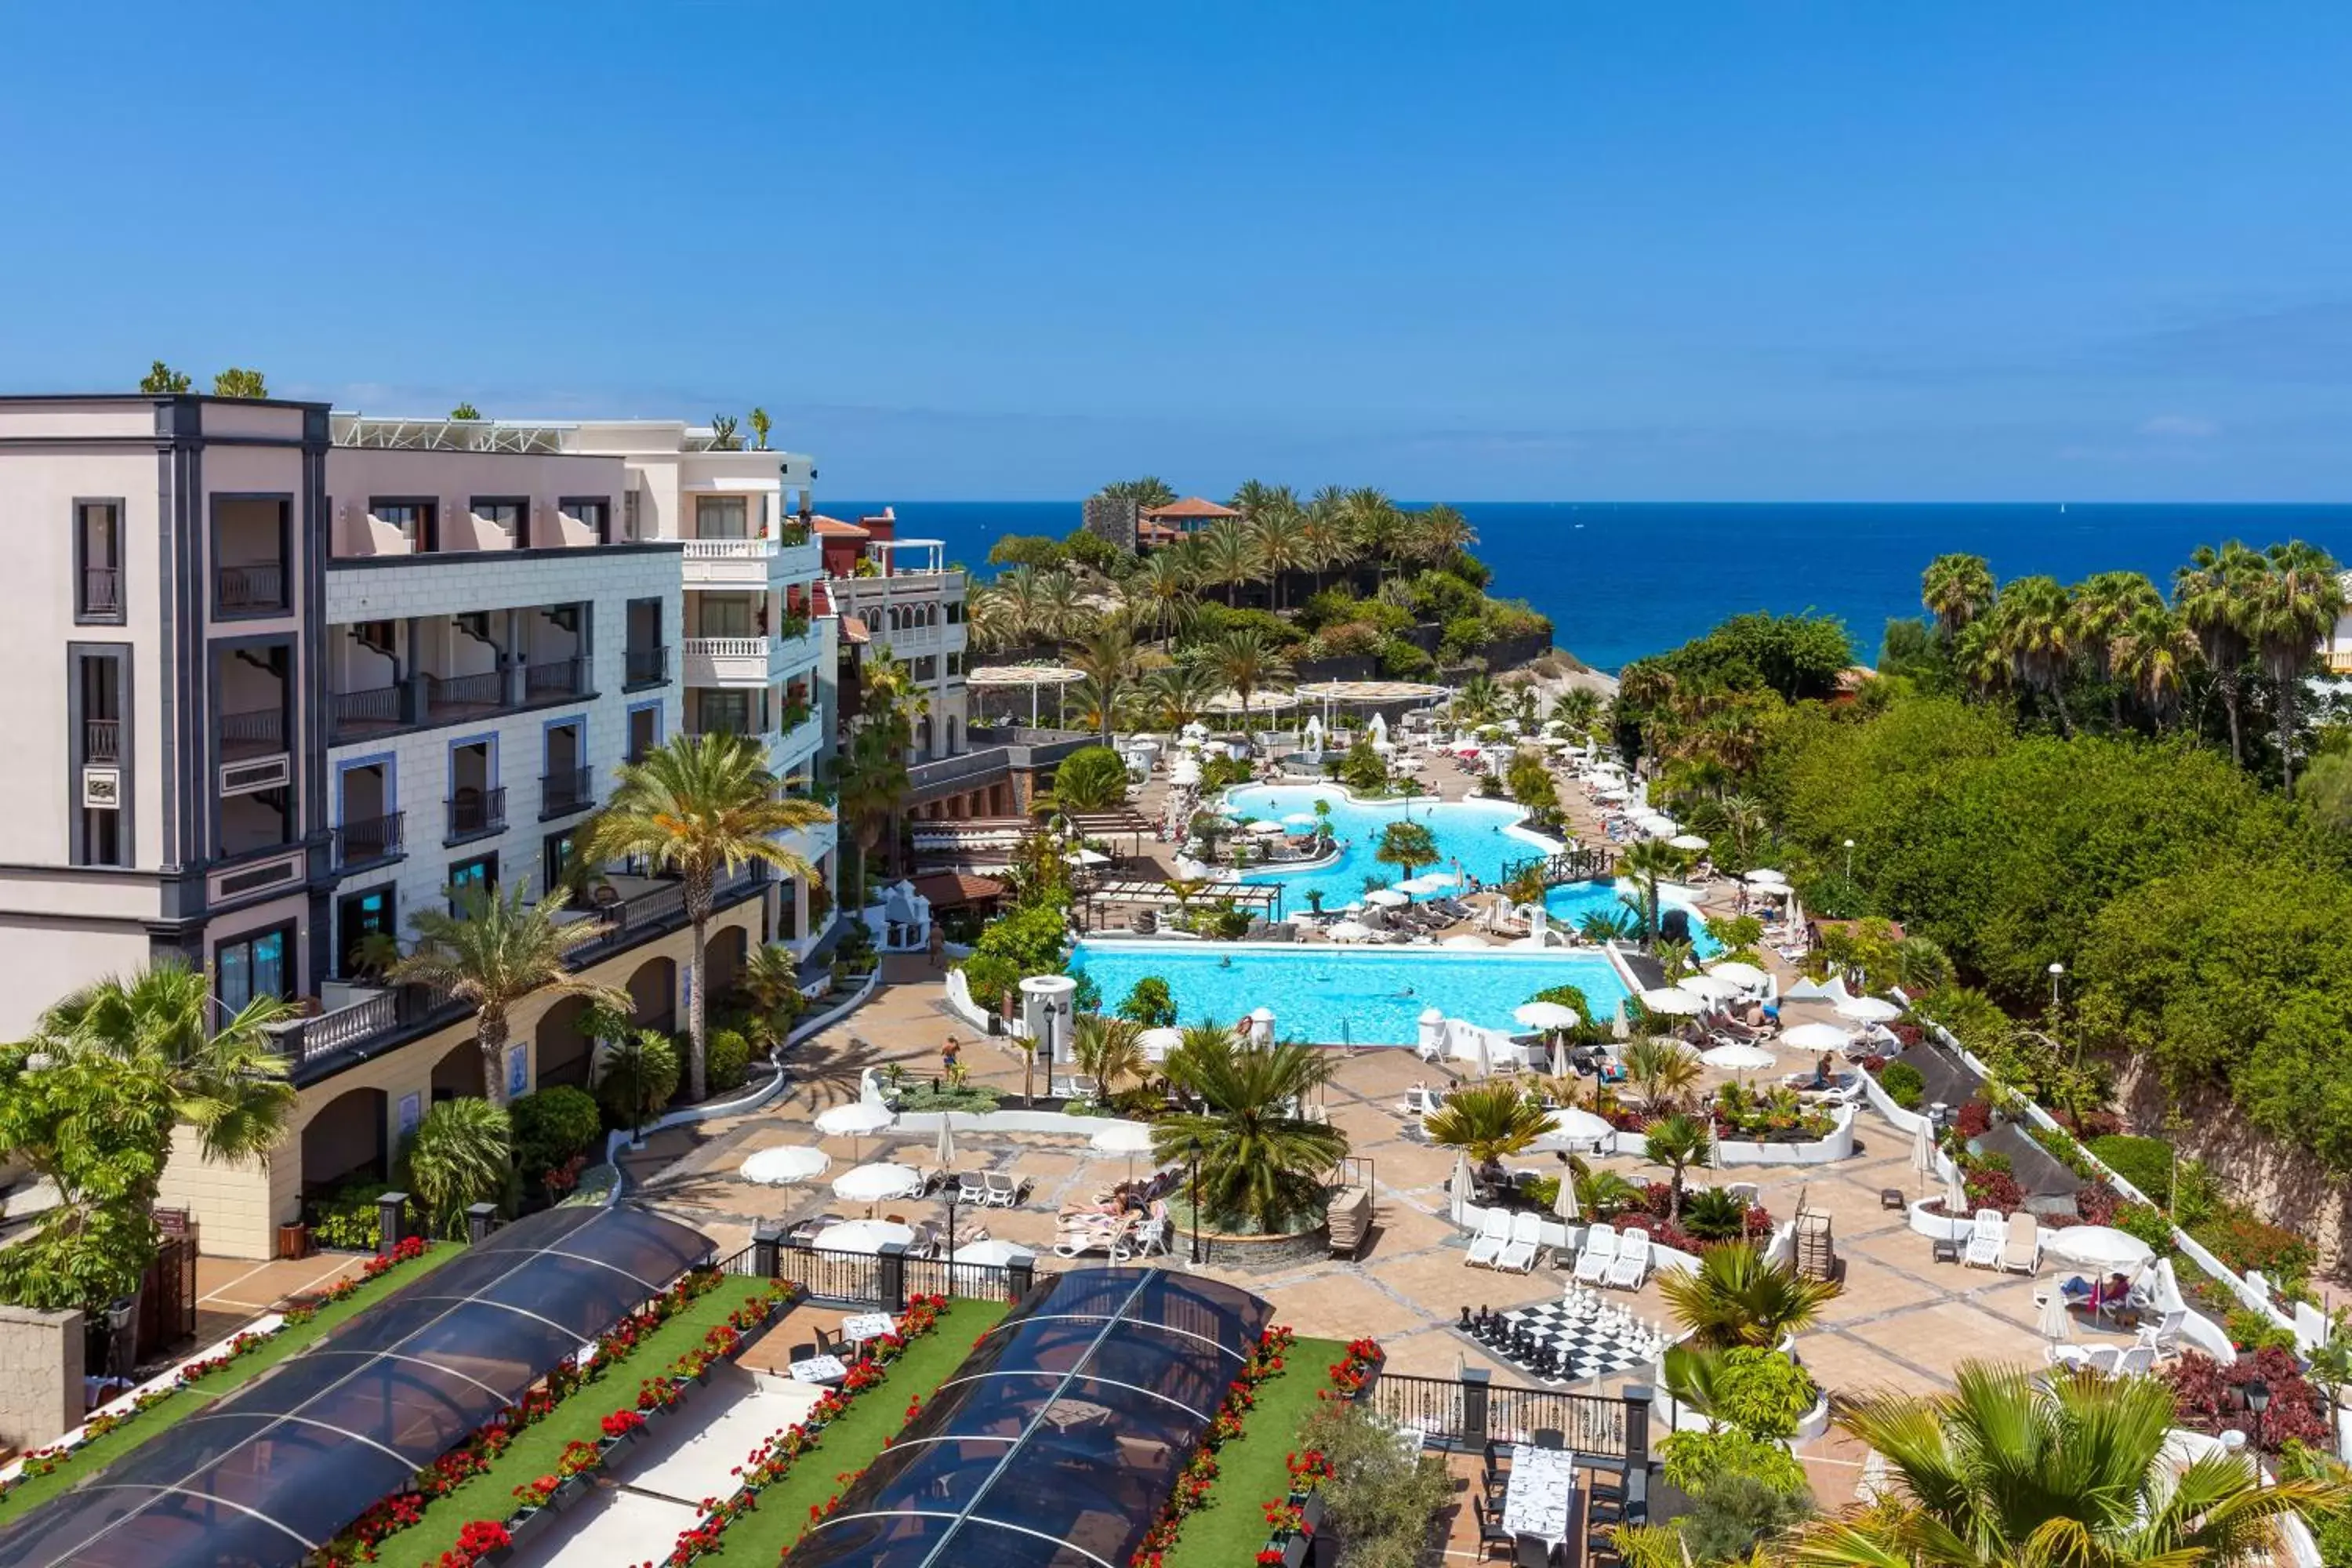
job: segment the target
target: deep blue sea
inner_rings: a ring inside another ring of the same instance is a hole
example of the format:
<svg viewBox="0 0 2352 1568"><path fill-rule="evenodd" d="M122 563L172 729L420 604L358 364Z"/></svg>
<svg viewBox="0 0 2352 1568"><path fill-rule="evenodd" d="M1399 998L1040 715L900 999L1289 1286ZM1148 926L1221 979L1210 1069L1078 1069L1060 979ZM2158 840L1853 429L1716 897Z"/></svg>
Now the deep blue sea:
<svg viewBox="0 0 2352 1568"><path fill-rule="evenodd" d="M1919 614L1919 574L1934 554L1957 550L1986 555L1999 578L2046 573L2070 584L2101 569L2143 570L2164 587L2194 546L2236 537L2256 546L2303 538L2352 562L2352 505L2146 504L1841 504L1605 503L1561 502L1459 503L1481 537L1475 552L1496 568L1495 593L1526 598L1555 621L1557 644L1603 670L1679 644L1736 612L1815 610L1843 618L1862 660L1874 660L1887 618ZM944 538L950 557L980 569L993 541L1005 533L1066 534L1081 521L1078 502L896 502L901 535ZM881 504L826 500L829 515L853 516Z"/></svg>

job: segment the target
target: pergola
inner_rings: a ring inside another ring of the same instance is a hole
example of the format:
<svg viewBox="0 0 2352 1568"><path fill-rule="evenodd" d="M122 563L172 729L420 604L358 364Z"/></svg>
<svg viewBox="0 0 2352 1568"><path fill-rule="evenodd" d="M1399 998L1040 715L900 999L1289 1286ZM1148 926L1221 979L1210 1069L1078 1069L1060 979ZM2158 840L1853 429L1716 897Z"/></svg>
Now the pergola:
<svg viewBox="0 0 2352 1568"><path fill-rule="evenodd" d="M1324 721L1328 725L1333 706L1381 707L1429 702L1450 695L1450 688L1433 684L1393 680L1341 680L1303 684L1296 689L1296 696L1322 703Z"/></svg>
<svg viewBox="0 0 2352 1568"><path fill-rule="evenodd" d="M1210 698L1202 704L1203 711L1215 714L1260 715L1287 710L1299 705L1300 698L1293 692L1275 691L1253 691L1245 707L1239 693L1227 689Z"/></svg>
<svg viewBox="0 0 2352 1568"><path fill-rule="evenodd" d="M982 691L1028 689L1030 699L1032 728L1038 725L1038 692L1042 687L1052 686L1057 689L1057 724L1064 715L1061 689L1086 679L1082 671L1065 666L1038 664L985 667L969 669L964 678L968 688Z"/></svg>
<svg viewBox="0 0 2352 1568"><path fill-rule="evenodd" d="M1181 900L1168 885L1160 881L1104 881L1079 896L1082 910L1090 917L1093 906L1099 904L1127 904L1155 908L1172 908L1228 903L1250 909L1269 921L1279 919L1283 892L1279 885L1255 884L1237 881L1217 882Z"/></svg>

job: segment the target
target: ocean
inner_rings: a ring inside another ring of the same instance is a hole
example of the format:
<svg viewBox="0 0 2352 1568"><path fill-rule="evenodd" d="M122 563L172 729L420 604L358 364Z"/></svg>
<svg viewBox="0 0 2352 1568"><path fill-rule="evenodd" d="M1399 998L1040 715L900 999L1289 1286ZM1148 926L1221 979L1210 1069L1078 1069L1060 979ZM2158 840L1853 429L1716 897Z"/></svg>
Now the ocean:
<svg viewBox="0 0 2352 1568"><path fill-rule="evenodd" d="M1555 621L1555 643L1597 668L1613 671L1633 658L1676 646L1733 614L1758 610L1828 613L1843 620L1860 659L1874 662L1886 619L1919 614L1919 575L1935 554L1957 550L1985 555L2000 579L2045 573L2070 584L2100 570L2142 570L2164 588L2195 545L2236 538L2258 547L2291 538L2309 541L2352 563L2352 505L2156 504L1628 503L1560 502L1459 503L1480 536L1475 552L1495 568L1494 593L1524 598ZM913 501L896 504L902 537L940 537L950 558L982 571L992 542L1007 533L1066 534L1080 521L1076 500L1031 502ZM882 504L826 500L827 514L851 517Z"/></svg>

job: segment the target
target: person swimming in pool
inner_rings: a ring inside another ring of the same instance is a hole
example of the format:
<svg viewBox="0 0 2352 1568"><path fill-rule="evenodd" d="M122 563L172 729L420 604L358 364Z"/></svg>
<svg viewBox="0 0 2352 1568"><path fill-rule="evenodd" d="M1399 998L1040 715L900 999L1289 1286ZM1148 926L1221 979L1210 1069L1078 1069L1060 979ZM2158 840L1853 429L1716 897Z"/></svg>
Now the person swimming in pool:
<svg viewBox="0 0 2352 1568"><path fill-rule="evenodd" d="M1233 961L1230 955L1221 957L1220 969L1229 970L1234 967Z"/></svg>

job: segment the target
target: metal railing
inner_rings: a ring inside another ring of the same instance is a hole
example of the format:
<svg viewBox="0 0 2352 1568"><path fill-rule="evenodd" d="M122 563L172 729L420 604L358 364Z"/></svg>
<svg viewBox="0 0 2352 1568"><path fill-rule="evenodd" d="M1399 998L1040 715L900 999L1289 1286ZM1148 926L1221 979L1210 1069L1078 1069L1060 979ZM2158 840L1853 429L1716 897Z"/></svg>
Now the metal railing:
<svg viewBox="0 0 2352 1568"><path fill-rule="evenodd" d="M333 828L333 853L338 869L366 865L397 857L404 852L404 812L395 812L373 817L346 821Z"/></svg>
<svg viewBox="0 0 2352 1568"><path fill-rule="evenodd" d="M1372 1384L1368 1401L1374 1414L1392 1426L1420 1431L1431 1447L1466 1451L1480 1449L1486 1441L1518 1442L1549 1441L1558 1433L1558 1445L1573 1453L1604 1460L1628 1459L1630 1439L1638 1436L1646 1450L1647 1404L1634 1418L1635 1405L1622 1397L1481 1384L1383 1372Z"/></svg>
<svg viewBox="0 0 2352 1568"><path fill-rule="evenodd" d="M594 800L593 770L586 767L552 771L541 776L542 812L551 814L578 811L592 805Z"/></svg>
<svg viewBox="0 0 2352 1568"><path fill-rule="evenodd" d="M223 611L285 608L284 574L282 564L273 563L218 567L216 576L218 601Z"/></svg>
<svg viewBox="0 0 2352 1568"><path fill-rule="evenodd" d="M446 801L449 837L454 837L484 835L503 829L506 818L506 791L503 785L484 790L462 793Z"/></svg>
<svg viewBox="0 0 2352 1568"><path fill-rule="evenodd" d="M526 666L524 669L524 693L526 701L558 696L577 694L585 689L586 659L576 657Z"/></svg>
<svg viewBox="0 0 2352 1568"><path fill-rule="evenodd" d="M118 614L122 610L121 574L120 568L84 568L81 576L81 613L87 616Z"/></svg>
<svg viewBox="0 0 2352 1568"><path fill-rule="evenodd" d="M631 685L660 683L667 679L667 659L668 648L665 644L649 647L629 647L625 653L625 680Z"/></svg>
<svg viewBox="0 0 2352 1568"><path fill-rule="evenodd" d="M84 762L89 763L111 763L120 759L120 720L85 720L84 724Z"/></svg>
<svg viewBox="0 0 2352 1568"><path fill-rule="evenodd" d="M270 1026L268 1032L290 1061L302 1061L339 1050L394 1026L398 1021L398 992L388 989L333 1011Z"/></svg>
<svg viewBox="0 0 2352 1568"><path fill-rule="evenodd" d="M505 679L502 672L490 671L455 677L425 676L430 704L434 710L453 707L497 708L505 706Z"/></svg>
<svg viewBox="0 0 2352 1568"><path fill-rule="evenodd" d="M1580 847L1549 855L1527 857L1507 861L1496 885L1507 884L1530 868L1539 868L1547 887L1565 882L1591 880L1609 875L1614 858L1611 852L1600 848Z"/></svg>
<svg viewBox="0 0 2352 1568"><path fill-rule="evenodd" d="M236 747L252 752L283 749L283 713L278 708L221 714L218 721L219 739L224 752Z"/></svg>
<svg viewBox="0 0 2352 1568"><path fill-rule="evenodd" d="M334 692L330 695L331 721L337 738L362 726L397 725L402 721L402 688L395 686L349 692Z"/></svg>
<svg viewBox="0 0 2352 1568"><path fill-rule="evenodd" d="M890 1256L816 1248L786 1243L776 1246L778 1275L799 1282L814 1302L899 1310L911 1295L940 1294L983 1300L1013 1302L1055 1275L1026 1265L1011 1266L957 1262L951 1271L946 1259L895 1252ZM744 1272L757 1272L757 1261L746 1262Z"/></svg>

